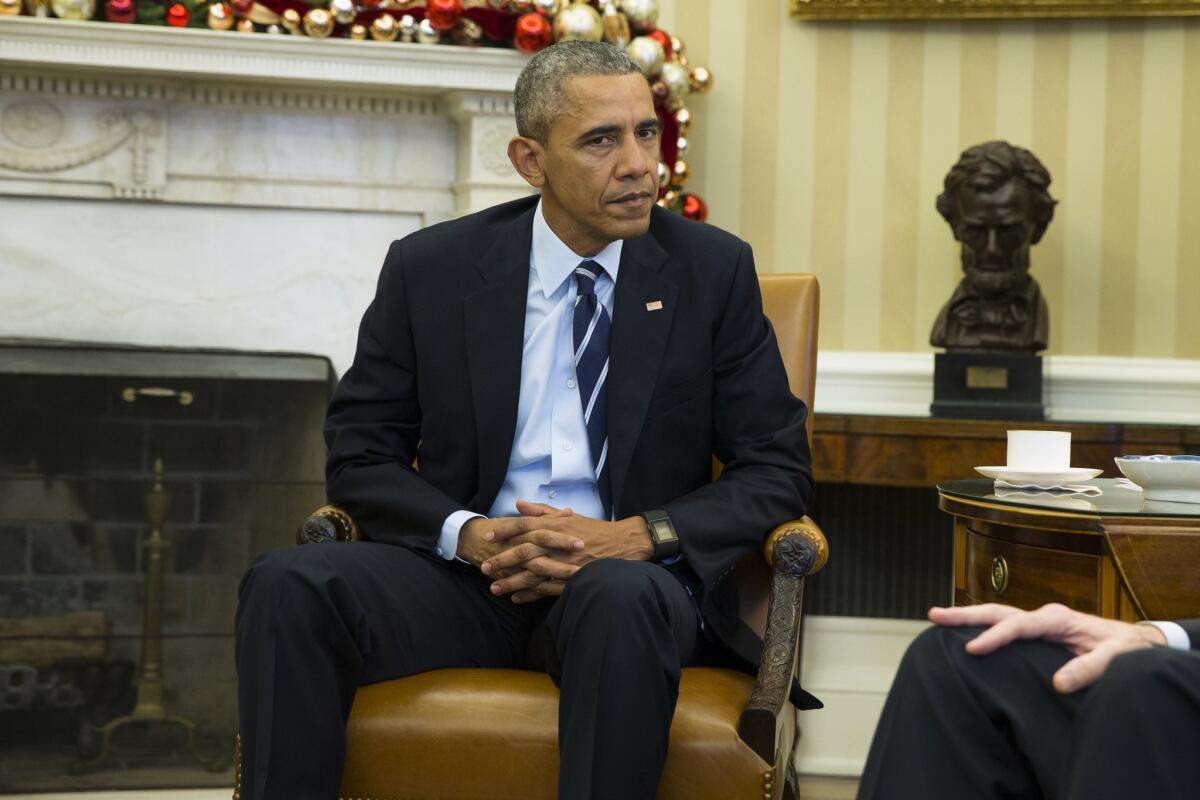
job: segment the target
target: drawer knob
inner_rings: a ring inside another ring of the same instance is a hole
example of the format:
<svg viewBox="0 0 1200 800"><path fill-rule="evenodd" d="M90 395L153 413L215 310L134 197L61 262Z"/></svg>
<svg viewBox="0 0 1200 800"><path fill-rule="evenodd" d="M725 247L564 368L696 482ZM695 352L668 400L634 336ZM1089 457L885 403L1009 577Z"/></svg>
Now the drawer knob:
<svg viewBox="0 0 1200 800"><path fill-rule="evenodd" d="M991 567L990 576L991 584L993 589L997 595L1003 594L1007 587L1009 578L1009 568L1006 560L1003 555L998 555L993 558Z"/></svg>

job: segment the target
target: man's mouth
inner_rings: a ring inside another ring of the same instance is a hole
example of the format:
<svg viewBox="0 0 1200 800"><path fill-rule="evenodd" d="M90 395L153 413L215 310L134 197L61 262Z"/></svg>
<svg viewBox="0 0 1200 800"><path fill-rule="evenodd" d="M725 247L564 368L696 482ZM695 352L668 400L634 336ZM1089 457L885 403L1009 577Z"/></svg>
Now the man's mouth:
<svg viewBox="0 0 1200 800"><path fill-rule="evenodd" d="M635 191L620 196L609 201L610 203L615 204L631 206L635 206L640 204L651 197L651 193L647 191Z"/></svg>

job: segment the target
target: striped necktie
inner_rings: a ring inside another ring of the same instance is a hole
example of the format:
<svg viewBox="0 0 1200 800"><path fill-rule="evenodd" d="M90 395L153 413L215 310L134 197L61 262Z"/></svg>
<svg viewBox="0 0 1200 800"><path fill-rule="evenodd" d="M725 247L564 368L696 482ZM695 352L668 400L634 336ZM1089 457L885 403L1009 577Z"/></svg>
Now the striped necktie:
<svg viewBox="0 0 1200 800"><path fill-rule="evenodd" d="M607 467L607 408L605 383L608 370L610 324L609 315L595 293L596 282L603 269L598 263L586 259L574 270L577 288L573 322L574 359L579 392L599 494L607 518L612 518L612 506Z"/></svg>

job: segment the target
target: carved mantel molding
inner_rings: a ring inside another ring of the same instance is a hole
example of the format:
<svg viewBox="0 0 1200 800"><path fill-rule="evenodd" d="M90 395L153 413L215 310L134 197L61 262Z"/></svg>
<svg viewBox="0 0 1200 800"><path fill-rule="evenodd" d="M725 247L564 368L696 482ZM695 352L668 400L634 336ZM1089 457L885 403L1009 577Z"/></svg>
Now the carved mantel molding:
<svg viewBox="0 0 1200 800"><path fill-rule="evenodd" d="M0 18L0 64L43 67L110 76L116 73L199 79L205 82L222 79L263 84L283 84L442 94L451 90L510 92L526 59L516 51L496 48L466 48L337 39L323 40L300 36L232 33L186 28L112 24L17 16Z"/></svg>
<svg viewBox="0 0 1200 800"><path fill-rule="evenodd" d="M525 187L507 164L504 147L513 133L511 91L525 58L516 51L274 36L19 17L0 17L0 194L414 213L428 223L522 194Z"/></svg>

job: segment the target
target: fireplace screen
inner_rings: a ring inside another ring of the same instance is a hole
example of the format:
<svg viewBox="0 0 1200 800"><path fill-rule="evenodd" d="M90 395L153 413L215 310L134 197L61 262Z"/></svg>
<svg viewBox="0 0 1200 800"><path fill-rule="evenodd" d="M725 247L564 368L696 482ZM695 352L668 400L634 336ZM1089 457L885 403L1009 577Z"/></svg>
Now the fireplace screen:
<svg viewBox="0 0 1200 800"><path fill-rule="evenodd" d="M233 624L238 579L255 554L292 543L295 528L324 498L321 422L334 379L327 359L311 356L84 347L24 342L0 343L0 793L82 789L231 786L236 718Z"/></svg>

